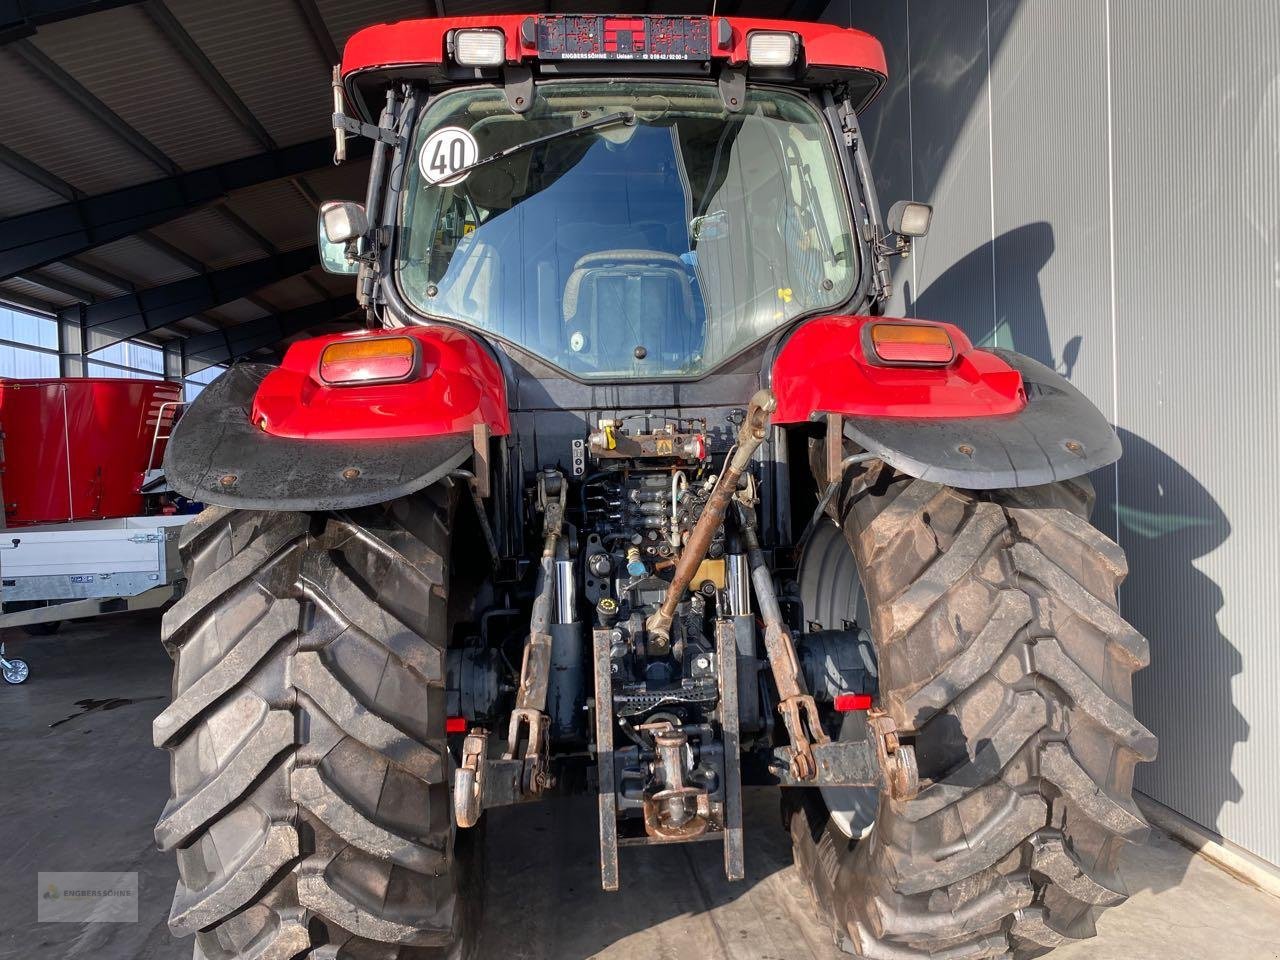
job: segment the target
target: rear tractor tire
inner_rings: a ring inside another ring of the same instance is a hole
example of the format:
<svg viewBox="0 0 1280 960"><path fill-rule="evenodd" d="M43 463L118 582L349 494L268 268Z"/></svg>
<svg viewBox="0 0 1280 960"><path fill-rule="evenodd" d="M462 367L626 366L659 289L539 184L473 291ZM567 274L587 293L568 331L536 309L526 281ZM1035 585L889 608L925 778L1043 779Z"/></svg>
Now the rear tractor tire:
<svg viewBox="0 0 1280 960"><path fill-rule="evenodd" d="M859 607L874 640L879 670L879 703L915 748L922 786L917 798L903 802L881 794L864 831L842 830L838 794L790 790L784 809L799 869L841 947L856 955L885 960L1038 956L1063 943L1094 936L1097 914L1127 897L1116 869L1122 844L1142 841L1148 829L1131 796L1134 767L1155 757L1156 740L1132 715L1131 676L1148 662L1147 642L1118 613L1116 590L1127 570L1121 549L1087 522L1094 491L1085 479L1022 490L969 492L914 479L877 465L845 483L836 516L810 543L800 589L820 599L805 617L852 619Z"/></svg>
<svg viewBox="0 0 1280 960"><path fill-rule="evenodd" d="M175 935L195 934L195 960L285 960L303 956L328 960L452 960L469 955L480 886L470 832L455 836L450 803L445 725L448 560L454 496L447 484L393 503L342 514L309 514L208 509L184 528L181 543L190 589L165 615L162 638L175 663L172 703L154 720L154 742L171 753L172 796L154 832L161 848L175 851L180 875L169 922Z"/></svg>

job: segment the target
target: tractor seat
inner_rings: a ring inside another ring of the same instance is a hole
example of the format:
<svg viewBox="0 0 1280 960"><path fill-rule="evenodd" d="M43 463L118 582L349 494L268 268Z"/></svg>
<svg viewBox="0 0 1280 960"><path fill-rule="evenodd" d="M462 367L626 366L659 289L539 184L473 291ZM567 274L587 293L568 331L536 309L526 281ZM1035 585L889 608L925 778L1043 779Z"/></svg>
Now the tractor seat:
<svg viewBox="0 0 1280 960"><path fill-rule="evenodd" d="M578 259L566 285L562 307L567 334L580 333L585 339L582 352L598 361L630 354L641 344L656 359L663 354L686 353L693 338L694 299L690 276L683 260L672 254L658 251L630 249L592 253Z"/></svg>

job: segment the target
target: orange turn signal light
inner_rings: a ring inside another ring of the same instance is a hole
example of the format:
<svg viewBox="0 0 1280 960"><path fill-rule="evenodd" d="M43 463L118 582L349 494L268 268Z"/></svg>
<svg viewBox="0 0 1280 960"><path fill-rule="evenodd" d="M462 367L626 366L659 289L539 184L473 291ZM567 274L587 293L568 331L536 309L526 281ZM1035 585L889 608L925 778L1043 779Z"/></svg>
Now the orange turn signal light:
<svg viewBox="0 0 1280 960"><path fill-rule="evenodd" d="M946 329L940 326L915 323L876 323L870 327L870 344L876 358L883 362L893 364L946 365L955 358L954 346Z"/></svg>
<svg viewBox="0 0 1280 960"><path fill-rule="evenodd" d="M379 337L377 338L341 341L330 344L322 351L319 367L320 379L327 384L340 385L392 382L410 379L417 365L417 343L410 337Z"/></svg>

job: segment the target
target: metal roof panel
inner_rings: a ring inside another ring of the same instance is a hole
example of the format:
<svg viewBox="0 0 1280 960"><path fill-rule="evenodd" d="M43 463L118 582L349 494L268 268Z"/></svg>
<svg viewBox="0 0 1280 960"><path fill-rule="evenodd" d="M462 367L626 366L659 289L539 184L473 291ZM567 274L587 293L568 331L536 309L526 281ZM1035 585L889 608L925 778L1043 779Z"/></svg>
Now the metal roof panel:
<svg viewBox="0 0 1280 960"><path fill-rule="evenodd" d="M154 286L196 275L187 266L170 258L134 235L93 249L79 257L93 266L98 266L133 282L141 288Z"/></svg>
<svg viewBox="0 0 1280 960"><path fill-rule="evenodd" d="M331 66L320 53L311 32L295 4L289 0L222 0L214 4L204 0L167 0L170 9L252 113L278 144L287 145L322 137L329 128L332 106L329 85Z"/></svg>
<svg viewBox="0 0 1280 960"><path fill-rule="evenodd" d="M71 297L46 288L37 284L29 282L19 277L14 277L4 280L0 285L0 299L7 292L15 294L18 298L36 301L54 308L73 305L78 302Z"/></svg>
<svg viewBox="0 0 1280 960"><path fill-rule="evenodd" d="M212 205L155 228L153 232L163 240L178 246L210 268L220 268L260 258L266 254L261 250Z"/></svg>
<svg viewBox="0 0 1280 960"><path fill-rule="evenodd" d="M236 192L227 204L238 216L273 243L279 250L291 250L316 241L316 211L286 179Z"/></svg>
<svg viewBox="0 0 1280 960"><path fill-rule="evenodd" d="M0 129L4 130L4 145L85 193L98 193L154 179L162 172L49 82L37 74L14 53L0 49L0 87L5 93L0 99ZM32 115L37 106L42 117L41 122L32 122Z"/></svg>
<svg viewBox="0 0 1280 960"><path fill-rule="evenodd" d="M41 29L35 41L44 52L183 169L197 169L260 152L260 147L236 122L146 14L138 7L123 7L90 17L67 21Z"/></svg>
<svg viewBox="0 0 1280 960"><path fill-rule="evenodd" d="M63 202L63 197L43 187L0 162L0 217L9 217L50 206Z"/></svg>
<svg viewBox="0 0 1280 960"><path fill-rule="evenodd" d="M340 51L352 34L361 28L374 24L427 16L430 4L408 0L371 0L357 4L351 3L346 0L317 0L317 5L330 30Z"/></svg>
<svg viewBox="0 0 1280 960"><path fill-rule="evenodd" d="M52 279L61 281L90 293L100 299L105 299L120 296L128 289L109 284L81 272L66 264L60 263L51 263L41 268L39 273Z"/></svg>

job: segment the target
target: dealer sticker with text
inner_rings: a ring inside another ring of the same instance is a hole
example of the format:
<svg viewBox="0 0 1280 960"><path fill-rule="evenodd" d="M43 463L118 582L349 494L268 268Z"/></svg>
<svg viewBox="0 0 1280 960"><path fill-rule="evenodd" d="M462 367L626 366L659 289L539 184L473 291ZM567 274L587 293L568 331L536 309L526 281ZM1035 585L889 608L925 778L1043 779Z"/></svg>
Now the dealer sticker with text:
<svg viewBox="0 0 1280 960"><path fill-rule="evenodd" d="M37 921L44 923L70 922L75 923L136 923L138 919L139 880L137 872L39 872L37 886Z"/></svg>

